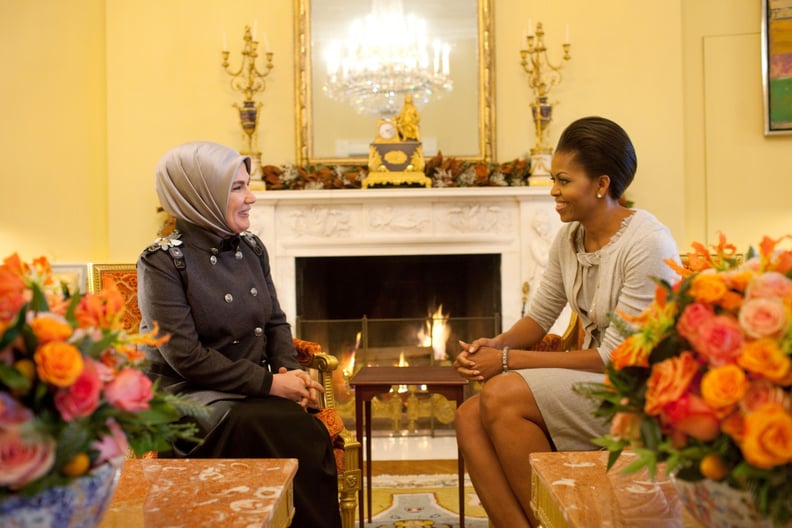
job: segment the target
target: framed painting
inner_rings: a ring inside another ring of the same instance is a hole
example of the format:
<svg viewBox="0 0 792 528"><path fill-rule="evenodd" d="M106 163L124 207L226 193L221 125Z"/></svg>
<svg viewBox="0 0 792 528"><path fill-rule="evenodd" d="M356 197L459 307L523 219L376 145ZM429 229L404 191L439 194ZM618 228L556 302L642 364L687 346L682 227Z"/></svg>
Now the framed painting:
<svg viewBox="0 0 792 528"><path fill-rule="evenodd" d="M53 288L62 293L65 287L71 295L77 292L84 293L87 291L88 281L88 263L55 263L51 265L52 268Z"/></svg>
<svg viewBox="0 0 792 528"><path fill-rule="evenodd" d="M762 32L761 30L765 135L792 134L792 0L762 0Z"/></svg>

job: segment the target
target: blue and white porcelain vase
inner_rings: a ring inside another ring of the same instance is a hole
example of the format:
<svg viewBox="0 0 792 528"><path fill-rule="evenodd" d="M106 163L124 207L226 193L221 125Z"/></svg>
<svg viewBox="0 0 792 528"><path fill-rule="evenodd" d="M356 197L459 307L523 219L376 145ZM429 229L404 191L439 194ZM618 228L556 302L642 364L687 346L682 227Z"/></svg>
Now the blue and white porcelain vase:
<svg viewBox="0 0 792 528"><path fill-rule="evenodd" d="M692 517L704 527L711 528L781 528L763 516L755 509L753 497L748 491L735 489L722 482L706 479L693 482L674 478L673 482L683 506ZM792 523L787 523L782 526L788 528Z"/></svg>
<svg viewBox="0 0 792 528"><path fill-rule="evenodd" d="M32 496L11 495L0 500L0 528L93 528L98 526L109 504L119 480L121 464L106 463L96 468L82 477L75 479L66 485L48 488Z"/></svg>

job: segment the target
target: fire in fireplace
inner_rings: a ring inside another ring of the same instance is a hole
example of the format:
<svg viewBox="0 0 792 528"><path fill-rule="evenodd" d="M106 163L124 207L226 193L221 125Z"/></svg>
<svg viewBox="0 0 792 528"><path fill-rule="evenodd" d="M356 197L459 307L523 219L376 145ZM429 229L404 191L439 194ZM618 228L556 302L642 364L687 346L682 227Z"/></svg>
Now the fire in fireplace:
<svg viewBox="0 0 792 528"><path fill-rule="evenodd" d="M458 339L467 340L496 333L500 330L500 254L464 254L460 255L409 255L342 257L300 257L296 259L296 281L297 307L296 334L302 338L321 343L325 351L335 355L343 362L343 354L355 348L357 365L370 364L398 364L400 358L412 365L441 362L454 358L459 351ZM363 337L356 346L358 332Z"/></svg>

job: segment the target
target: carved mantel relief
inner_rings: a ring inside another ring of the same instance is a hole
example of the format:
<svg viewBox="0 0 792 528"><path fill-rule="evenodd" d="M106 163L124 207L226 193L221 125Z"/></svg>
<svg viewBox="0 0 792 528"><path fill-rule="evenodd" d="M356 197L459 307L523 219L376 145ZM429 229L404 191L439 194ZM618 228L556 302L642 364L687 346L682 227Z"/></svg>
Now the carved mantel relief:
<svg viewBox="0 0 792 528"><path fill-rule="evenodd" d="M252 230L261 237L269 251L273 276L282 306L290 320L294 320L296 307L295 290L295 258L305 256L403 255L416 254L501 254L501 301L504 327L510 326L521 316L523 283L528 282L532 290L536 287L546 264L550 242L560 224L546 188L501 188L383 189L318 191L259 191L252 213Z"/></svg>

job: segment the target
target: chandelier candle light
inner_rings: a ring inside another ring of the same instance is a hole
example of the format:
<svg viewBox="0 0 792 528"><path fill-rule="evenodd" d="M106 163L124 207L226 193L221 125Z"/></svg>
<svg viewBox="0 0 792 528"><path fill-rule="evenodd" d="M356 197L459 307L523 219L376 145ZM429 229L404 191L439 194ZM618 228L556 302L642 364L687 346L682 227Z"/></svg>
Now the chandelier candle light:
<svg viewBox="0 0 792 528"><path fill-rule="evenodd" d="M256 180L262 180L261 161L261 153L254 148L256 140L256 130L261 102L254 102L254 96L265 89L265 79L273 68L273 54L270 50L266 33L263 33L264 54L266 62L263 66L263 71L259 70L256 61L258 57L257 22L255 22L252 30L246 25L243 38L242 61L237 71L230 70L229 53L226 34L223 35L222 67L232 77L231 84L233 89L243 94L244 100L240 107L236 102L233 106L238 109L242 128L247 137L247 148L242 153L251 157L251 179Z"/></svg>
<svg viewBox="0 0 792 528"><path fill-rule="evenodd" d="M430 46L425 21L411 13L405 16L402 0L373 0L372 10L363 20L355 19L350 26L348 39L344 42L335 41L330 46L325 56L328 78L323 87L324 92L332 99L350 103L358 114L385 118L394 116L399 110L405 95L411 94L415 103L421 105L451 89L453 85L450 74L450 45L435 39Z"/></svg>
<svg viewBox="0 0 792 528"><path fill-rule="evenodd" d="M527 46L520 50L521 62L522 67L529 77L529 85L533 93L533 100L531 104L532 115L535 127L535 147L531 149L531 175L528 182L533 185L549 185L551 181L549 172L552 147L548 145L547 134L552 117L553 103L549 102L549 93L552 87L560 83L561 79L561 72L564 62L554 66L549 60L544 40L545 33L541 22L537 22L535 35L531 31L531 22L529 18L528 30L523 39ZM568 24L565 29L565 39L563 45L563 62L571 59L570 53L569 30Z"/></svg>

